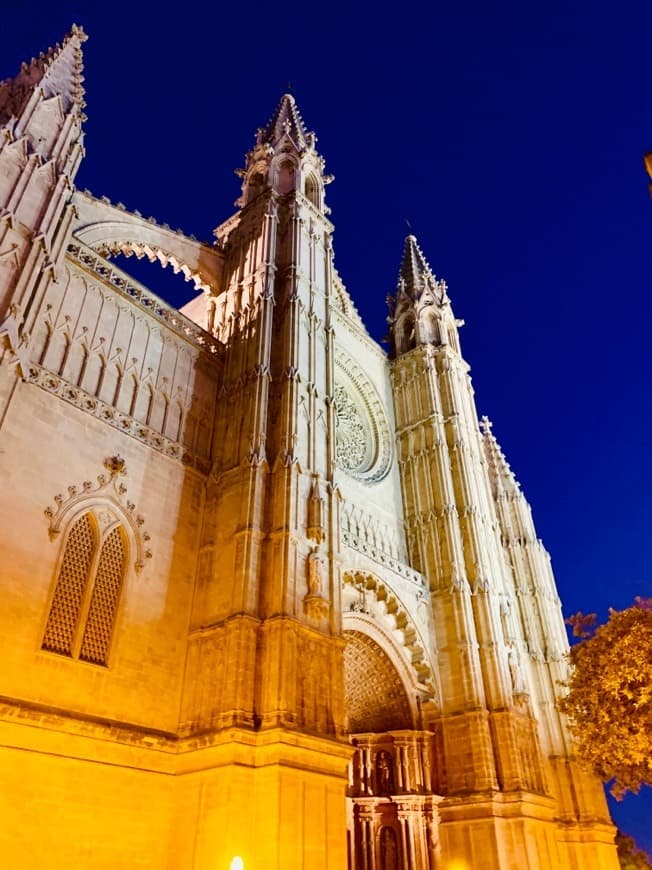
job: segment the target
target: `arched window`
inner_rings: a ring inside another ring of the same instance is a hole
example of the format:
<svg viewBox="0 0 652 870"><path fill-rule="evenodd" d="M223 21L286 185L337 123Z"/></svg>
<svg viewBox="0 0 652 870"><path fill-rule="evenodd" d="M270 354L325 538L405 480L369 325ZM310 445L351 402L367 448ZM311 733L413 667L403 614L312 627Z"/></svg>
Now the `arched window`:
<svg viewBox="0 0 652 870"><path fill-rule="evenodd" d="M439 327L436 315L432 308L423 312L421 318L421 333L420 338L423 343L436 344L440 344L439 333Z"/></svg>
<svg viewBox="0 0 652 870"><path fill-rule="evenodd" d="M278 193L282 195L286 194L295 189L295 165L290 159L284 159L278 165L276 171L276 185Z"/></svg>
<svg viewBox="0 0 652 870"><path fill-rule="evenodd" d="M395 346L397 354L405 353L415 348L416 344L415 318L413 311L408 311L398 322L395 327Z"/></svg>
<svg viewBox="0 0 652 870"><path fill-rule="evenodd" d="M319 185L315 177L311 173L306 177L305 184L305 195L315 207L320 208L320 194Z"/></svg>
<svg viewBox="0 0 652 870"><path fill-rule="evenodd" d="M100 515L105 526L103 531L92 511L87 511L73 523L67 537L42 644L44 650L100 665L107 665L121 591L126 570L128 543L123 527L104 511Z"/></svg>

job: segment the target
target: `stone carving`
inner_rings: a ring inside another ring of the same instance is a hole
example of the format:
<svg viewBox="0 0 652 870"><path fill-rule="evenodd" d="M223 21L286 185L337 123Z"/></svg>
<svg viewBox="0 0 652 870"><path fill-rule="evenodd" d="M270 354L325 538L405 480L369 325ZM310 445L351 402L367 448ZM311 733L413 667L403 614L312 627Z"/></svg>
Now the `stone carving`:
<svg viewBox="0 0 652 870"><path fill-rule="evenodd" d="M340 348L336 348L336 379L334 393L336 413L336 458L339 465L355 478L367 481L375 481L383 479L389 471L393 454L393 440L385 407L374 386L360 366Z"/></svg>
<svg viewBox="0 0 652 870"><path fill-rule="evenodd" d="M519 653L515 646L511 645L508 652L508 663L514 694L527 694L527 688Z"/></svg>
<svg viewBox="0 0 652 870"><path fill-rule="evenodd" d="M409 613L389 586L376 576L362 571L346 571L342 578L343 591L352 586L359 594L349 606L349 613L365 613L371 615L378 611L378 602L382 602L384 617L392 627L401 631L401 641L409 666L413 669L418 682L422 683L429 700L435 700L435 692L432 669L427 657L421 637ZM362 605L360 610L355 601L360 601Z"/></svg>
<svg viewBox="0 0 652 870"><path fill-rule="evenodd" d="M380 838L381 860L382 870L398 870L398 849L395 831L391 828L386 826L382 829Z"/></svg>
<svg viewBox="0 0 652 870"><path fill-rule="evenodd" d="M312 481L308 504L308 519L306 532L309 539L319 544L325 539L324 520L324 500L320 497L319 482L319 475L314 475Z"/></svg>
<svg viewBox="0 0 652 870"><path fill-rule="evenodd" d="M126 464L124 459L118 454L109 457L105 460L104 465L112 476L119 474L124 476L126 473Z"/></svg>
<svg viewBox="0 0 652 870"><path fill-rule="evenodd" d="M315 545L308 557L307 562L307 578L308 592L303 601L305 612L314 618L322 618L328 615L330 608L330 604L323 594L323 587L324 579L323 575L324 569L323 559L319 551L319 545Z"/></svg>
<svg viewBox="0 0 652 870"><path fill-rule="evenodd" d="M221 350L221 343L180 312L162 301L142 286L130 280L118 269L113 267L103 258L81 244L70 243L67 250L68 257L107 282L120 293L139 304L152 315L162 321L178 334L215 357Z"/></svg>
<svg viewBox="0 0 652 870"><path fill-rule="evenodd" d="M41 366L31 362L27 380L41 388L56 395L85 412L97 417L109 425L147 444L153 449L207 474L210 469L210 462L206 457L199 455L197 451L189 449L182 444L164 436L149 426L143 424L128 414L122 413L115 408L80 388L70 384L65 380L53 374Z"/></svg>
<svg viewBox="0 0 652 870"><path fill-rule="evenodd" d="M50 520L48 533L51 540L56 539L70 517L87 508L95 508L95 513L102 525L107 525L117 516L131 529L136 546L135 570L139 573L145 566L145 560L152 558L152 553L147 545L151 537L144 528L144 518L136 512L134 503L124 499L128 487L118 479L126 474L125 460L117 454L106 459L104 465L110 475L98 474L96 486L90 481L84 481L81 486L72 485L68 486L68 496L59 493L53 497L56 507L48 506L43 513Z"/></svg>
<svg viewBox="0 0 652 870"><path fill-rule="evenodd" d="M357 407L341 385L335 385L336 414L336 461L343 468L350 472L364 470L368 438Z"/></svg>
<svg viewBox="0 0 652 870"><path fill-rule="evenodd" d="M377 754L376 765L376 772L377 790L380 795L391 795L395 793L394 777L393 770L393 761L391 756L386 750L382 750Z"/></svg>

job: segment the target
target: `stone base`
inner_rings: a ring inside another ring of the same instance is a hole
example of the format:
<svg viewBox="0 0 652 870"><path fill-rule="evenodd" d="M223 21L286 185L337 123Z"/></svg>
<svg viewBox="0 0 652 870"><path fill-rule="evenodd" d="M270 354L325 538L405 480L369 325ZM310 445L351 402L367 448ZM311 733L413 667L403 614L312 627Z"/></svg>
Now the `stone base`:
<svg viewBox="0 0 652 870"><path fill-rule="evenodd" d="M575 823L560 823L556 816L556 802L550 798L524 792L481 794L445 799L439 804L440 822L439 833L444 866L461 870L480 868L484 870L558 870L572 870L589 867L599 870L618 870L619 865L613 840L616 829L602 821Z"/></svg>
<svg viewBox="0 0 652 870"><path fill-rule="evenodd" d="M139 868L229 870L232 859L240 855L247 870L258 868L324 868L342 870L346 867L346 829L345 806L346 768L351 752L349 745L279 729L262 732L235 729L186 740L92 723L73 721L45 713L37 723L30 710L30 722L4 721L0 723L0 850L4 865L17 870L36 867Z"/></svg>

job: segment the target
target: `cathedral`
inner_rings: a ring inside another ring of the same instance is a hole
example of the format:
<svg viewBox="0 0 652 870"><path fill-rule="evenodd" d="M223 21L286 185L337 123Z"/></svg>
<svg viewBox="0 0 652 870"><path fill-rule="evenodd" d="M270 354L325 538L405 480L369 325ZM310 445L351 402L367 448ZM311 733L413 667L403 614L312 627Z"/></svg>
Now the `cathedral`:
<svg viewBox="0 0 652 870"><path fill-rule="evenodd" d="M244 160L241 198L208 245L74 185L84 153L83 30L75 26L62 42L0 83L0 644L0 852L5 868L131 868L219 870L615 870L618 865L602 784L578 764L557 702L566 673L567 638L548 554L538 538L528 504L486 418L479 419L447 284L436 277L413 234L397 252L398 279L389 279L389 352L370 337L334 265L325 163L292 95L284 94ZM116 264L117 254L142 256L183 273L198 293L181 311L167 304Z"/></svg>

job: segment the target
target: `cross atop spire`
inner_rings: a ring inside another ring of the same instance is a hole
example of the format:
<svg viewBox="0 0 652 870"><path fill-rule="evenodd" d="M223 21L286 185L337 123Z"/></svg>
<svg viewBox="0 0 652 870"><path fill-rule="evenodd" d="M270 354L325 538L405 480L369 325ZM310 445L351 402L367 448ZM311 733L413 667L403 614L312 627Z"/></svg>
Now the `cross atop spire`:
<svg viewBox="0 0 652 870"><path fill-rule="evenodd" d="M0 83L0 123L6 123L12 117L18 117L36 87L41 88L45 99L58 95L61 97L63 112L68 113L74 105L81 111L84 107L83 70L83 61L81 47L87 36L82 27L73 24L70 31L64 38L61 44L57 44L29 62L23 62L19 74L11 79L7 79Z"/></svg>
<svg viewBox="0 0 652 870"><path fill-rule="evenodd" d="M315 137L313 133L307 131L303 120L299 111L293 94L288 92L283 95L267 125L258 132L258 143L267 143L275 146L285 135L289 135L297 149L301 150L314 145Z"/></svg>

